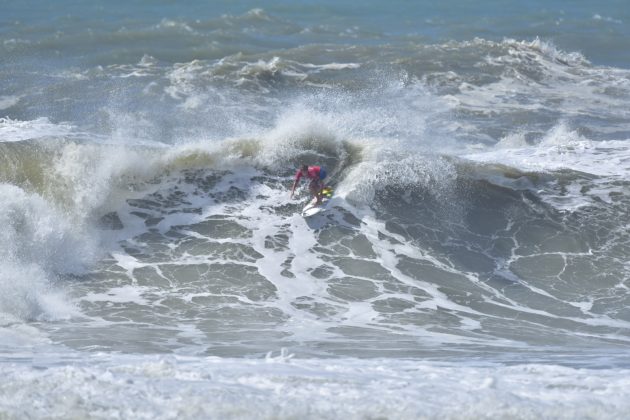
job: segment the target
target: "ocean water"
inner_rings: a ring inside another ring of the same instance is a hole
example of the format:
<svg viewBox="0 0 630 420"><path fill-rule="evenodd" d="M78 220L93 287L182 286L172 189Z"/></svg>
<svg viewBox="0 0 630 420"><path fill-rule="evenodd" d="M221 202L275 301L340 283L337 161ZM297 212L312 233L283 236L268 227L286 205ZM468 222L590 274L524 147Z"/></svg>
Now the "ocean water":
<svg viewBox="0 0 630 420"><path fill-rule="evenodd" d="M630 178L630 9L624 1L430 2L269 1L90 1L22 2L2 1L0 28L0 372L0 418L220 418L391 418L624 418L630 407ZM325 165L336 193L327 212L305 220L299 212L309 198L304 184L294 199L288 198L295 170L302 163Z"/></svg>

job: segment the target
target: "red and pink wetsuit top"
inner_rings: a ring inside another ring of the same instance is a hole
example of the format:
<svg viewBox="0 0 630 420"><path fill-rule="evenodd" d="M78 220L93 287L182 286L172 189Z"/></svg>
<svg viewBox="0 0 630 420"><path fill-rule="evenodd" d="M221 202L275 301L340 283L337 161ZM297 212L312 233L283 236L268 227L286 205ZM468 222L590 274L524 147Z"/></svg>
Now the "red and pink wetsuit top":
<svg viewBox="0 0 630 420"><path fill-rule="evenodd" d="M306 177L307 177L312 180L319 180L320 178L320 170L321 170L320 166L309 166L308 168ZM302 169L298 170L295 176L295 181L299 181L303 175L301 170Z"/></svg>

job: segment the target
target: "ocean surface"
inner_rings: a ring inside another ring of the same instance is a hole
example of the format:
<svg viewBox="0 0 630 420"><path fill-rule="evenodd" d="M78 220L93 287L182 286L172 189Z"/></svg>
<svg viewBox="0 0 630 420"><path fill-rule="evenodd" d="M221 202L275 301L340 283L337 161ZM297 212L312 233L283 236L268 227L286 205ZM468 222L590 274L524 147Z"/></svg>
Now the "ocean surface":
<svg viewBox="0 0 630 420"><path fill-rule="evenodd" d="M342 1L271 1L61 0L56 2L3 0L0 6L0 419L49 418L219 419L626 418L630 405L630 11L626 1ZM301 163L326 166L335 194L326 212L308 219L299 214L310 197L304 182L293 200L289 196L294 173Z"/></svg>

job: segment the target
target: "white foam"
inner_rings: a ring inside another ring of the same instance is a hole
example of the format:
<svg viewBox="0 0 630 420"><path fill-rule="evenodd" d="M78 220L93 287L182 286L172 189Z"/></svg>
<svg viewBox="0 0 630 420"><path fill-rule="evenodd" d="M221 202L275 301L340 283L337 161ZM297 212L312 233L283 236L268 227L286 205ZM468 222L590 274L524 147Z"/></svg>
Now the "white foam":
<svg viewBox="0 0 630 420"><path fill-rule="evenodd" d="M0 118L0 142L12 142L51 136L62 136L70 134L74 129L71 125L64 123L55 124L50 122L47 118L44 117L29 121L14 120L9 118Z"/></svg>
<svg viewBox="0 0 630 420"><path fill-rule="evenodd" d="M50 180L60 194L62 191L70 202L66 204L67 210L80 220L88 220L95 215L99 215L115 209L120 205L120 201L125 199L134 189L129 186L135 184L141 185L150 180L164 168L161 156L161 148L137 148L125 146L108 144L104 145L87 143L66 143L59 149L59 158L55 160L53 168L55 176Z"/></svg>
<svg viewBox="0 0 630 420"><path fill-rule="evenodd" d="M357 69L361 67L361 63L331 63L318 65L309 63L303 63L302 66L320 71L321 70L336 70L353 69Z"/></svg>
<svg viewBox="0 0 630 420"><path fill-rule="evenodd" d="M74 227L57 209L37 194L29 193L13 185L0 184L0 194L4 197L0 207L0 223L3 227L0 233L0 309L4 323L14 320L57 319L67 318L74 313L74 308L66 302L61 292L52 288L52 281L56 273L66 273L79 272L94 259L94 242L83 236L83 231Z"/></svg>
<svg viewBox="0 0 630 420"><path fill-rule="evenodd" d="M554 127L535 143L529 146L519 132L509 135L495 146L487 148L483 151L463 154L462 157L478 162L498 164L512 167L525 172L540 172L544 173L567 170L593 175L596 179L581 179L577 177L564 186L561 191L556 191L552 188L548 190L540 190L526 181L520 182L509 179L502 179L499 175L491 177L494 183L511 187L535 189L541 197L558 209L573 210L586 205L592 204L594 199L610 203L613 195L624 191L615 181L625 181L630 175L630 140L607 140L593 141L582 136L576 131L572 130L563 122Z"/></svg>
<svg viewBox="0 0 630 420"><path fill-rule="evenodd" d="M76 314L76 310L68 302L63 294L51 288L50 282L45 272L35 264L16 264L6 261L0 264L0 326L9 325L16 322L41 320L46 321L67 319Z"/></svg>
<svg viewBox="0 0 630 420"><path fill-rule="evenodd" d="M172 29L179 30L184 32L193 33L195 32L188 24L182 21L178 21L170 19L165 18L155 27L158 29Z"/></svg>
<svg viewBox="0 0 630 420"><path fill-rule="evenodd" d="M3 315L0 315L0 345L0 354L9 354L17 350L24 351L30 350L41 351L46 346L50 345L50 351L54 351L59 349L52 349L51 340L47 337L38 328L19 322L23 320L15 319L17 321L4 324Z"/></svg>
<svg viewBox="0 0 630 420"><path fill-rule="evenodd" d="M628 131L628 111L626 106L628 87L628 70L593 66L578 52L567 53L559 50L551 43L536 39L530 42L508 40L498 43L482 40L470 43L472 47L492 48L493 54L484 55L484 65L502 71L486 83L478 83L452 72L444 72L439 74L452 88L459 81L458 92L446 95L458 108L479 114L500 118L506 115L532 115L527 118L528 126L540 119L536 115L561 113L564 118L594 117L606 119L607 123L594 128L602 132ZM476 124L465 128L466 133L482 136L478 131L480 127ZM457 47L465 48L468 43L460 43Z"/></svg>
<svg viewBox="0 0 630 420"><path fill-rule="evenodd" d="M592 17L592 19L597 21L601 21L618 24L622 24L623 23L621 20L606 16L603 16L599 14L594 14Z"/></svg>
<svg viewBox="0 0 630 420"><path fill-rule="evenodd" d="M374 417L423 418L623 418L630 408L630 372L626 369L591 369L529 364L510 366L452 364L393 359L298 359L285 353L281 356L259 360L181 357L94 355L85 356L69 363L49 356L29 363L1 363L0 373L5 380L0 385L0 410L11 417L81 417L98 415L109 418L228 418L370 418Z"/></svg>
<svg viewBox="0 0 630 420"><path fill-rule="evenodd" d="M4 244L0 250L0 254L7 263L22 261L26 263L35 263L39 266L61 272L81 272L84 263L91 260L94 255L90 240L82 235L83 231L66 218L56 207L35 193L28 193L17 187L5 184L0 184L0 192L4 198L0 206L0 224L4 227L0 232L0 243Z"/></svg>
<svg viewBox="0 0 630 420"><path fill-rule="evenodd" d="M142 297L143 292L146 288L128 285L119 287L109 289L106 293L98 293L90 292L81 299L90 302L104 302L127 303L132 302L141 305L147 304L147 300Z"/></svg>
<svg viewBox="0 0 630 420"><path fill-rule="evenodd" d="M0 111L3 110L10 108L18 104L21 98L20 96L9 95L9 96L5 95L4 96L0 96ZM0 124L1 122L3 120L0 120Z"/></svg>
<svg viewBox="0 0 630 420"><path fill-rule="evenodd" d="M593 141L582 136L576 131L572 130L563 122L554 127L535 144L527 145L519 132L511 134L499 142L496 147L491 147L480 153L463 154L463 157L476 161L498 163L516 168L525 171L552 171L568 169L604 177L627 178L630 174L630 140L611 140Z"/></svg>
<svg viewBox="0 0 630 420"><path fill-rule="evenodd" d="M4 39L2 43L5 49L10 52L32 44L32 41L27 40L18 38L11 38L9 39Z"/></svg>

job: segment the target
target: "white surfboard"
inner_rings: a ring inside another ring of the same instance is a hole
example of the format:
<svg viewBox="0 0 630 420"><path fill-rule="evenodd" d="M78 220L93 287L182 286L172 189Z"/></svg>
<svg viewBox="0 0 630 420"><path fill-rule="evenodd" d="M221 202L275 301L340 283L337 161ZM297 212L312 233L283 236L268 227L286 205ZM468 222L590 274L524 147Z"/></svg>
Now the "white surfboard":
<svg viewBox="0 0 630 420"><path fill-rule="evenodd" d="M303 208L302 213L302 217L310 217L325 211L329 200L332 195L333 190L329 187L324 189L324 196L321 203L317 205L316 202L316 198L314 198Z"/></svg>
<svg viewBox="0 0 630 420"><path fill-rule="evenodd" d="M302 216L307 217L309 217L317 214L325 210L325 206L327 201L329 200L323 198L322 202L318 205L315 204L316 200L317 199L314 199L306 205L303 209L302 212Z"/></svg>

